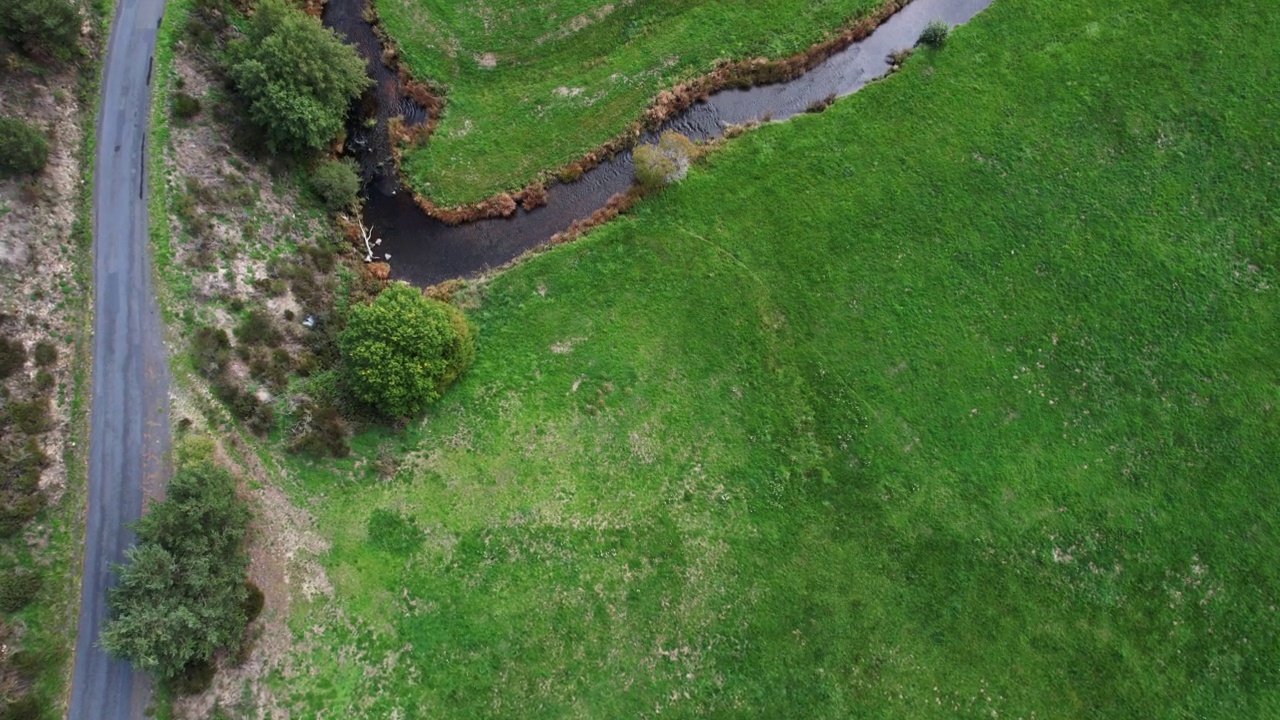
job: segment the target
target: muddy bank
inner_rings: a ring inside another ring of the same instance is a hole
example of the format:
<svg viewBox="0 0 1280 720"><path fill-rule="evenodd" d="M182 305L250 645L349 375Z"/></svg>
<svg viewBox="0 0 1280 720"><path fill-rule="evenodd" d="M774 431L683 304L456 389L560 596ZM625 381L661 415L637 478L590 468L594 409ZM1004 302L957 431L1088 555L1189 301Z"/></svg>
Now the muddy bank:
<svg viewBox="0 0 1280 720"><path fill-rule="evenodd" d="M676 130L697 141L722 137L726 128L768 120L785 120L831 98L849 95L889 72L888 53L912 46L926 24L934 19L963 24L992 0L916 0L899 10L897 0L807 53L781 61L750 61L726 65L706 77L661 94L641 123L630 132L577 164L585 169L573 183L554 182L521 198L528 208L509 195L491 199L485 208L442 214L455 221L477 214L505 216L452 225L429 215L398 180L390 131L429 127L428 108L401 92L399 74L384 62L382 47L372 26L363 19L364 0L328 0L323 21L353 43L366 58L375 84L352 119L346 150L360 161L366 182L365 223L382 242L375 250L375 259L389 261L393 277L424 286L497 268L588 218L610 217L632 185L633 168L629 147L635 140L650 141L664 130ZM398 112L404 121L391 122Z"/></svg>

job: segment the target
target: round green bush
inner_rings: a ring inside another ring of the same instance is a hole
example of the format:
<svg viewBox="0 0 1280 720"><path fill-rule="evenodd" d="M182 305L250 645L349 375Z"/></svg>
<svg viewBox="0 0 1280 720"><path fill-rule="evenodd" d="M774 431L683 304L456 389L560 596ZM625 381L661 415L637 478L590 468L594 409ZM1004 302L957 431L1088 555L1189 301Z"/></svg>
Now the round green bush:
<svg viewBox="0 0 1280 720"><path fill-rule="evenodd" d="M16 176L33 174L43 169L48 159L48 142L43 132L31 125L17 118L0 117L0 176Z"/></svg>
<svg viewBox="0 0 1280 720"><path fill-rule="evenodd" d="M51 372L44 368L40 368L37 372L35 378L35 385L37 389L43 391L51 389L57 381Z"/></svg>
<svg viewBox="0 0 1280 720"><path fill-rule="evenodd" d="M25 607L33 600L40 590L42 583L40 576L24 568L18 568L0 573L0 610L7 613L17 612Z"/></svg>
<svg viewBox="0 0 1280 720"><path fill-rule="evenodd" d="M186 120L193 118L201 111L202 107L201 101L197 98L183 91L178 91L174 96L172 107L173 114L178 118Z"/></svg>
<svg viewBox="0 0 1280 720"><path fill-rule="evenodd" d="M928 23L919 37L918 44L922 44L932 48L938 49L944 46L950 34L950 25L939 18Z"/></svg>
<svg viewBox="0 0 1280 720"><path fill-rule="evenodd" d="M312 188L322 201L327 209L336 212L352 206L356 201L360 186L360 179L354 162L349 159L343 160L327 160L319 163L310 178Z"/></svg>
<svg viewBox="0 0 1280 720"><path fill-rule="evenodd" d="M339 345L349 387L357 397L388 417L399 418L417 416L439 397L443 390L464 371L474 359L475 345L469 326L459 309L428 297L402 282L385 289L371 304L354 306L351 310L347 328L339 335Z"/></svg>

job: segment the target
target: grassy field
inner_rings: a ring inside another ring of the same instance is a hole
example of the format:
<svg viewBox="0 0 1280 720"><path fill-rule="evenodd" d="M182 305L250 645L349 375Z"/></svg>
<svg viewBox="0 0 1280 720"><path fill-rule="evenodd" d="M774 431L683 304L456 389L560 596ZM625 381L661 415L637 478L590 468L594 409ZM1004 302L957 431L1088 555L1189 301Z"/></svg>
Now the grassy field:
<svg viewBox="0 0 1280 720"><path fill-rule="evenodd" d="M477 366L425 422L402 436L366 435L344 464L298 462L296 492L334 543L326 561L336 596L297 609L295 671L276 680L301 716L363 718L757 717L762 718L1256 718L1280 716L1280 412L1280 213L1277 47L1280 5L1170 0L999 0L937 52L918 52L901 73L826 111L752 133L716 153L686 180L584 240L534 258L484 285L475 317L482 345ZM400 461L393 480L376 479L390 457Z"/></svg>
<svg viewBox="0 0 1280 720"><path fill-rule="evenodd" d="M710 70L717 60L785 56L803 50L846 21L880 5L879 0L756 0L604 2L600 0L554 0L536 3L507 0L462 4L449 0L375 0L383 23L402 50L403 59L417 78L446 86L448 103L440 128L428 144L408 152L403 165L412 186L443 204L470 202L525 186L540 173L563 166L624 131L662 89Z"/></svg>

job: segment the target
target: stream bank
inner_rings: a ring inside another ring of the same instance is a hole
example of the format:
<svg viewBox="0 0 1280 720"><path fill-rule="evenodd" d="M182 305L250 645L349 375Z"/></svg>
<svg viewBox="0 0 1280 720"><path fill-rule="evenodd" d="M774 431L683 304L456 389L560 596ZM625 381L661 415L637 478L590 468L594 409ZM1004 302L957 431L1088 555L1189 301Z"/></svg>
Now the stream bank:
<svg viewBox="0 0 1280 720"><path fill-rule="evenodd" d="M546 188L546 203L531 210L518 206L510 216L449 225L424 211L400 180L395 164L390 130L392 118L398 118L409 129L429 122L427 109L403 94L398 73L384 62L382 46L372 25L364 18L365 0L328 0L322 21L356 46L368 64L373 83L350 120L346 152L360 162L364 181L364 223L380 241L373 258L390 262L393 277L424 287L454 278L472 276L503 265L549 242L552 237L607 206L611 198L630 189L633 177L632 152L627 148L604 160L571 183L554 183ZM772 84L722 90L711 94L640 138L649 143L660 133L671 129L697 141L722 137L726 128L765 121L782 121L830 99L847 96L890 72L889 53L912 46L928 22L939 18L953 25L965 23L993 0L915 0L882 22L871 34L841 50L793 80Z"/></svg>

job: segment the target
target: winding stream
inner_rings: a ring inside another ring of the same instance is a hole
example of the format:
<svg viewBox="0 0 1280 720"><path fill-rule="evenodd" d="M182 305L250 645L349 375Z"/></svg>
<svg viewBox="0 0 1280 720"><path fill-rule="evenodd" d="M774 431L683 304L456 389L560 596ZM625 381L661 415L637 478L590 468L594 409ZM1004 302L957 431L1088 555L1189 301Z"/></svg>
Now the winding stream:
<svg viewBox="0 0 1280 720"><path fill-rule="evenodd" d="M365 58L375 83L353 115L346 152L360 161L365 181L365 226L373 226L382 243L375 251L375 258L387 257L394 277L424 287L450 278L470 276L501 265L542 244L576 220L586 218L631 184L633 176L631 152L627 150L605 161L573 183L548 185L547 205L530 211L519 208L513 217L483 220L452 227L432 218L416 205L409 191L402 186L392 162L387 118L399 115L411 126L427 120L426 111L402 95L396 74L382 62L380 42L362 15L366 0L329 0L322 20L357 47ZM697 141L719 137L725 126L769 118L776 122L806 111L809 106L831 96L846 97L889 72L887 54L913 45L926 24L937 18L953 24L965 23L993 0L915 0L884 23L870 36L838 53L794 81L745 89L729 89L714 94L644 138L651 143L661 131L676 130Z"/></svg>

